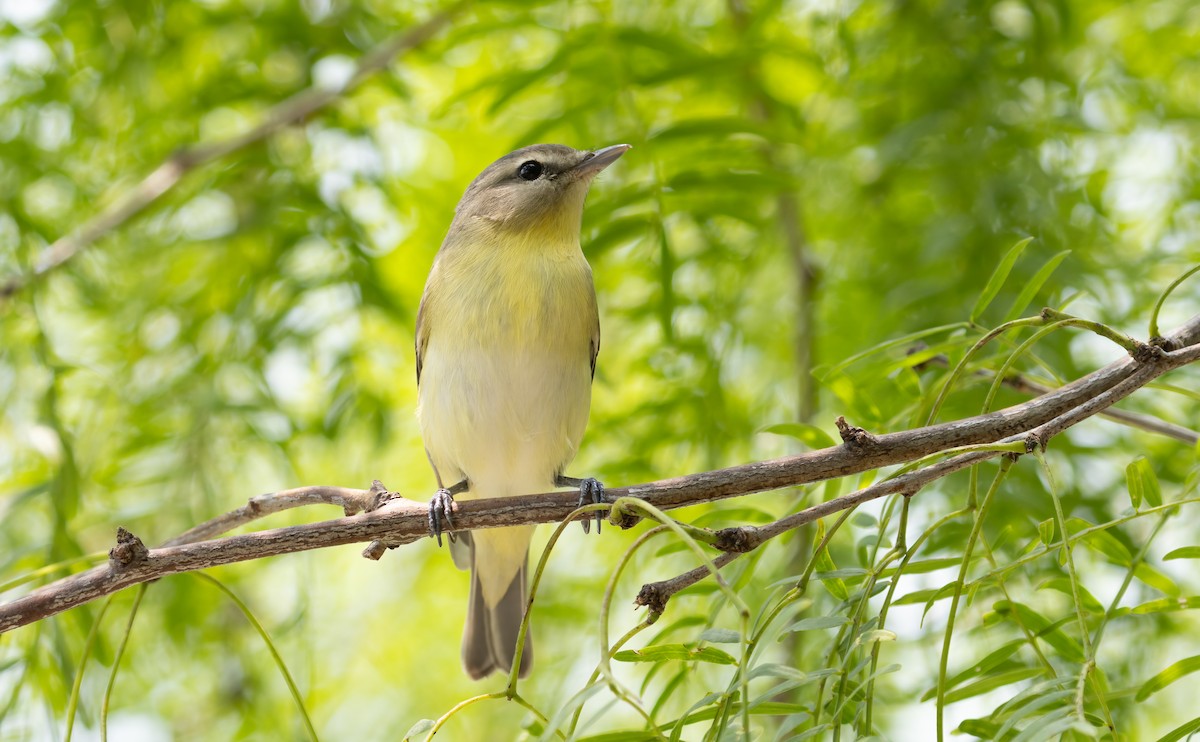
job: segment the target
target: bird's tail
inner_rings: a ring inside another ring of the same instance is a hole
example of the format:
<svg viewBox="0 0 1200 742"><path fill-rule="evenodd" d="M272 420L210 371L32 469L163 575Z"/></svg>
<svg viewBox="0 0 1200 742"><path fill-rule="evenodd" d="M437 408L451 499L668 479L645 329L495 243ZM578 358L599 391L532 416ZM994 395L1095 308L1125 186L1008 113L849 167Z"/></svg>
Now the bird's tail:
<svg viewBox="0 0 1200 742"><path fill-rule="evenodd" d="M485 601L478 569L472 569L470 595L462 646L462 659L465 669L472 679L481 679L496 671L506 673L511 670L527 599L527 559L516 573L500 601L490 608ZM519 673L520 677L525 678L531 670L533 658L532 631L526 632Z"/></svg>

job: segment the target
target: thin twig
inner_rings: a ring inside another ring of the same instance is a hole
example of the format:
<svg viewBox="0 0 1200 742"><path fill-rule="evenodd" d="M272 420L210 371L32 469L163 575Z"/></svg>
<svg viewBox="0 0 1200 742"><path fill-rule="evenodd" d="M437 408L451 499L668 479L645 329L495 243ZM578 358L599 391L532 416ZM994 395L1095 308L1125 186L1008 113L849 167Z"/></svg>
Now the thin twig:
<svg viewBox="0 0 1200 742"><path fill-rule="evenodd" d="M330 486L310 486L261 495L250 498L246 505L198 525L163 543L164 547L177 546L211 539L260 518L293 508L316 504L341 506L347 516L374 509L378 503L378 491L374 488L367 490Z"/></svg>
<svg viewBox="0 0 1200 742"><path fill-rule="evenodd" d="M1200 433L1189 428L1166 421L1151 415L1113 408L1100 412L1100 416L1131 427L1172 438L1193 446L1200 442ZM1010 374L1004 380L1004 384L1017 391L1037 395L1043 395L1053 391L1054 387L1039 382L1021 374Z"/></svg>

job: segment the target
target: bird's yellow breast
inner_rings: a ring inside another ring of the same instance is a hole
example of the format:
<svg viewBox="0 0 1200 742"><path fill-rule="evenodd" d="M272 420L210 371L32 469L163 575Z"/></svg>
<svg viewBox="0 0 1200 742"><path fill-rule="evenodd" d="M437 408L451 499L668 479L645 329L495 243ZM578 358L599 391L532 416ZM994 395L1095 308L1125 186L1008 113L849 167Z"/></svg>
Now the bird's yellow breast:
<svg viewBox="0 0 1200 742"><path fill-rule="evenodd" d="M420 386L418 415L430 457L447 485L466 477L471 483L470 497L490 497L526 494L552 488L555 474L573 458L584 433L590 405L592 345L597 342L597 311L590 269L577 243L565 245L491 243L451 246L440 253L427 283L422 322L426 337Z"/></svg>

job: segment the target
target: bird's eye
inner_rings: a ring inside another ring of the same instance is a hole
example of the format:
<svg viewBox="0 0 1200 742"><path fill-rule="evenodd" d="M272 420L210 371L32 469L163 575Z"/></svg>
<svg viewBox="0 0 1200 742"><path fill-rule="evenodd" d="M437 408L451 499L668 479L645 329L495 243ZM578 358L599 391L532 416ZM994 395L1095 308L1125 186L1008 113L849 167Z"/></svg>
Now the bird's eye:
<svg viewBox="0 0 1200 742"><path fill-rule="evenodd" d="M518 175L523 179L529 181L533 181L539 178L543 172L543 167L541 163L532 160L522 163L518 170Z"/></svg>

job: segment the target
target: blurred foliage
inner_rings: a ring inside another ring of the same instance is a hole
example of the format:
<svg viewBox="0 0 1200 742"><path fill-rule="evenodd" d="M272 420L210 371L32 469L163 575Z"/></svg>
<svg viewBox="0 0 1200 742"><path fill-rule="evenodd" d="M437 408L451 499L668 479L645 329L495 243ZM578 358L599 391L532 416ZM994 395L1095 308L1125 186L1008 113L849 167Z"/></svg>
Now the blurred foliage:
<svg viewBox="0 0 1200 742"><path fill-rule="evenodd" d="M191 174L160 203L0 307L0 580L52 565L76 571L110 546L117 524L157 543L258 493L315 482L367 486L374 477L418 500L433 490L414 417L413 320L424 278L463 187L484 165L517 146L548 140L587 148L628 141L636 148L593 187L583 239L597 278L604 334L588 437L574 469L617 486L791 453L829 433L838 413L876 432L923 424L948 370L922 361L944 353L954 365L988 326L1054 304L1143 338L1156 294L1200 258L1200 10L1189 0L1130 3L1083 0L618 3L599 1L472 5L441 35L308 121ZM903 501L889 500L770 545L726 570L760 630L750 687L757 736L932 738L939 686L949 730L987 737L1103 736L1109 718L1123 740L1162 736L1197 713L1200 583L1194 567L1197 455L1185 445L1094 419L1052 443L1045 473L1027 456L995 488L976 540L970 534L999 467L987 464ZM312 84L336 84L371 46L433 14L437 4L336 0L10 0L0 3L0 276L27 271L44 247L102 210L177 149L245 132L285 97ZM185 574L148 588L113 684L106 727L117 740L306 738L306 725L272 655L277 650L318 733L328 739L398 739L414 724L501 683L471 684L456 659L468 579L428 542L367 562L352 546L211 570L222 590ZM659 625L636 637L612 670L668 736L672 719L694 714L679 738L737 739L742 730L738 665L745 628L709 580L676 597ZM94 604L0 637L0 739L61 739L73 713L76 736L94 732L136 591L127 590L104 613ZM595 627L607 577L638 531L585 539L573 528L554 550L534 613L539 661L521 696L557 722L604 654ZM771 519L870 481L875 475L682 511L681 519L717 527ZM1042 340L1015 368L1047 381L1074 379L1121 354L1086 331L1064 330ZM539 737L543 725L519 705L488 700L457 713L440 733L448 739ZM690 570L695 559L667 536L637 552L612 593L623 606L640 584ZM1185 369L1125 405L1196 428L1197 372ZM640 714L602 688L586 697L578 735L644 728ZM941 421L980 412L989 378L968 373L937 416ZM976 322L968 322L1002 256L1023 237L1033 238ZM1200 310L1200 280L1183 283L1165 307L1164 327ZM1060 496L1083 593L1071 590L1052 496ZM916 355L905 342L842 364L877 343L941 325ZM970 369L996 369L1028 331L994 342ZM961 589L944 680L937 670L955 585ZM911 562L892 558L902 508ZM614 611L610 640L634 626L640 615ZM264 527L337 514L276 515ZM792 589L808 563L816 573L803 596ZM69 689L87 659L76 711ZM818 405L810 420L800 398L812 388ZM1190 505L1155 510L1154 494ZM266 645L242 606L274 640Z"/></svg>

